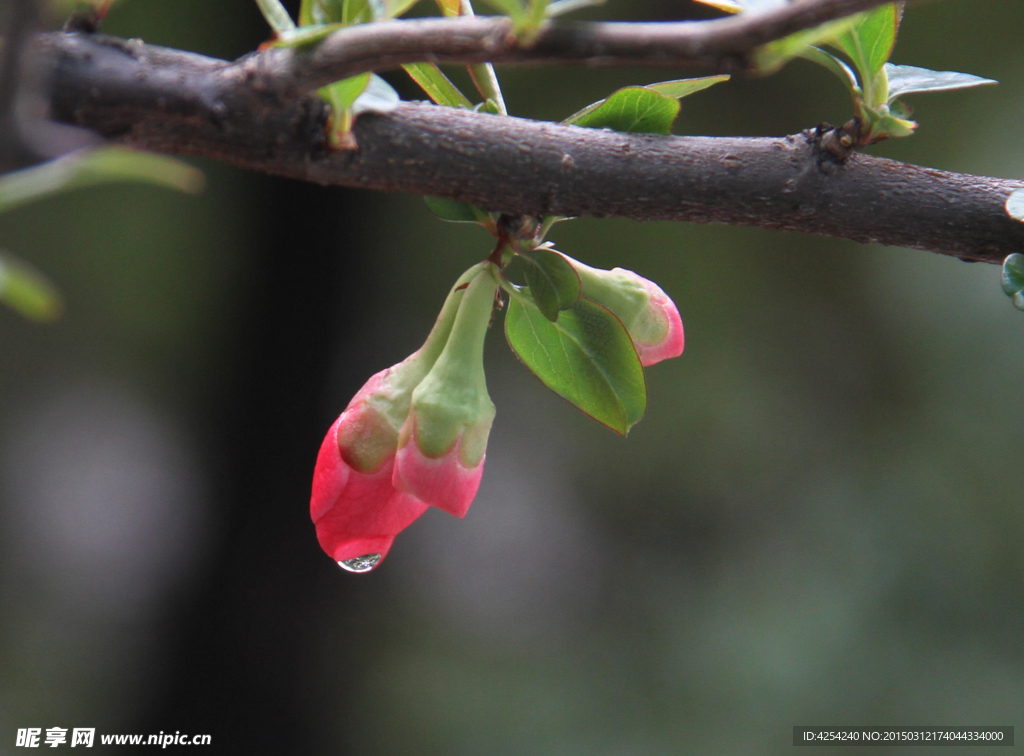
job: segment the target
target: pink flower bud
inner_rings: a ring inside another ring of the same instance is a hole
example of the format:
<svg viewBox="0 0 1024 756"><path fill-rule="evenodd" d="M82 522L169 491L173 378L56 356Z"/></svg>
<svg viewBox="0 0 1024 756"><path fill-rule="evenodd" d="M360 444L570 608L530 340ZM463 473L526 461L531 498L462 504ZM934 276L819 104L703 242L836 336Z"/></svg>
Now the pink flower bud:
<svg viewBox="0 0 1024 756"><path fill-rule="evenodd" d="M458 517L464 517L478 490L483 470L487 442L495 410L487 391L483 365L483 345L493 308L497 284L496 278L488 271L473 280L466 291L444 350L431 370L413 392L410 413L401 431L394 475L395 487Z"/></svg>
<svg viewBox="0 0 1024 756"><path fill-rule="evenodd" d="M429 372L445 347L468 283L481 273L483 265L473 267L456 282L429 337L421 349L399 364L375 374L355 396L327 433L319 452L314 474L310 511L321 547L341 566L351 571L364 572L374 568L387 554L396 536L427 510L428 504L407 492L396 488L393 482L399 434L407 419L414 390Z"/></svg>
<svg viewBox="0 0 1024 756"><path fill-rule="evenodd" d="M611 310L623 323L633 342L643 366L647 367L669 358L678 357L684 350L684 334L682 320L675 304L658 285L632 271L620 268L609 270L593 268L564 255L580 275L583 296Z"/></svg>
<svg viewBox="0 0 1024 756"><path fill-rule="evenodd" d="M374 419L365 402L366 390L373 384L379 384L388 371L376 374L329 429L321 447L315 468L310 510L320 544L328 555L346 569L353 569L346 562L362 558L361 563L373 567L386 556L396 535L407 527L427 509L427 505L412 496L396 490L392 483L394 452L397 436L393 429L374 427ZM376 469L355 470L344 457L352 458L352 446L343 449L344 439L355 436L381 446ZM391 448L387 449L387 436L392 437Z"/></svg>

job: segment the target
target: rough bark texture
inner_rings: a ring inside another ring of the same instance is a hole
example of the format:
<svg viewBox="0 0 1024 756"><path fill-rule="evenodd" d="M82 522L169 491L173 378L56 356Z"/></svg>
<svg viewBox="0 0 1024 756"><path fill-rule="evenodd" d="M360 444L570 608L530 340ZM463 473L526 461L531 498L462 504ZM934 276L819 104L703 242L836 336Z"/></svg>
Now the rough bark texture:
<svg viewBox="0 0 1024 756"><path fill-rule="evenodd" d="M1008 253L1024 249L1024 226L1005 215L1004 200L1024 182L949 173L858 154L842 164L822 148L814 131L784 138L723 138L632 135L495 116L408 102L389 113L361 115L356 125L357 151L328 152L324 141L325 109L317 98L283 99L280 89L260 85L259 77L240 78L234 65L196 55L92 35L58 34L41 37L39 47L53 62L52 116L60 121L92 129L121 143L160 151L205 156L247 168L320 183L443 196L510 213L715 222L808 232L929 250L972 260L1000 262Z"/></svg>

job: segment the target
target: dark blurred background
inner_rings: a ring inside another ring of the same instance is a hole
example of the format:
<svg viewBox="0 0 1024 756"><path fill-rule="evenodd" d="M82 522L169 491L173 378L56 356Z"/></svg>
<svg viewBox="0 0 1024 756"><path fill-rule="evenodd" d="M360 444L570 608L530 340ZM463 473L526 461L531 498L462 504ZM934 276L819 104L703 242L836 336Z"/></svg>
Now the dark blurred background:
<svg viewBox="0 0 1024 756"><path fill-rule="evenodd" d="M17 727L96 727L99 733L210 732L210 753L650 756L790 753L793 724L1024 724L1024 473L1024 318L1000 292L998 268L920 252L740 228L582 220L555 229L558 248L593 265L629 267L658 282L677 302L687 328L686 354L649 370L649 416L623 441L549 393L517 363L496 326L487 346L489 387L498 410L481 491L465 522L432 510L400 537L383 568L369 575L344 574L319 548L307 513L311 471L324 431L369 375L406 357L424 338L452 280L491 250L484 231L434 220L420 199L310 186L194 160L208 177L205 193L192 197L134 185L80 191L0 216L0 243L49 273L66 296L66 314L56 325L38 326L0 310L0 754L13 754ZM881 145L875 152L944 169L1024 177L1024 66L1020 0L944 0L910 10L893 61L997 78L999 87L914 97L919 135ZM827 72L797 61L771 79L734 81L684 100L680 134L781 135L851 115L847 96ZM269 36L252 0L123 0L111 13L104 31L232 59ZM701 74L669 70L501 70L513 114L558 120L622 85ZM589 17L664 19L712 16L687 0L613 0ZM423 97L398 74L388 75L405 97Z"/></svg>

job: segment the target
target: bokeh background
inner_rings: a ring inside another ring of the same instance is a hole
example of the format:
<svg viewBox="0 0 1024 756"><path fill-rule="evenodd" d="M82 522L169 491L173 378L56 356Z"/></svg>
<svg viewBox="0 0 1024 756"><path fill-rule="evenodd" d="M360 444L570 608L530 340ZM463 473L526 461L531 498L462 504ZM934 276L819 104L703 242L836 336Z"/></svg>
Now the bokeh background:
<svg viewBox="0 0 1024 756"><path fill-rule="evenodd" d="M549 393L512 357L497 326L487 352L490 391L498 409L482 489L465 522L432 510L401 536L383 568L369 575L345 574L319 550L307 512L312 465L324 431L369 375L403 358L421 343L452 280L491 249L484 231L434 220L419 199L304 185L195 160L209 183L198 197L126 185L81 191L0 215L0 243L49 273L64 293L67 313L56 325L40 326L0 311L0 754L13 753L17 727L95 727L105 733L210 732L213 753L655 756L789 753L795 724L1024 724L1024 318L1000 292L998 268L920 252L741 228L587 219L560 225L552 236L561 249L593 265L629 267L660 283L680 306L688 335L685 355L649 370L649 416L623 441ZM1024 177L1024 66L1020 0L946 0L913 7L893 61L996 77L1000 86L915 98L920 134L880 146L875 152L940 168L1007 177ZM679 133L779 136L850 115L846 95L828 73L798 61L773 78L730 82L684 101ZM251 0L125 0L112 11L105 31L231 59L254 48L268 33ZM622 85L678 77L686 71L500 70L512 113L557 120ZM667 19L711 16L687 0L613 0L589 17ZM388 75L406 97L421 97L400 75Z"/></svg>

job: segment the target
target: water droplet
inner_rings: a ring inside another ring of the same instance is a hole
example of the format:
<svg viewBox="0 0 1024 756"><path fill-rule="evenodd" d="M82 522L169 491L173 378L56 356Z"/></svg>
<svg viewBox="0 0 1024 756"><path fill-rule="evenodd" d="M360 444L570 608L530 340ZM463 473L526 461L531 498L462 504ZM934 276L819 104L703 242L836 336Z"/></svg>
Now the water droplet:
<svg viewBox="0 0 1024 756"><path fill-rule="evenodd" d="M382 559L382 555L377 553L360 556L346 560L339 561L338 565L347 571L355 573L363 573L368 572L374 569Z"/></svg>

